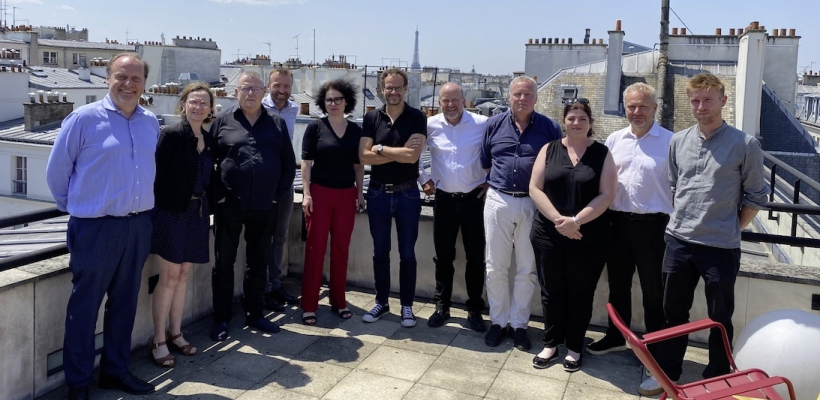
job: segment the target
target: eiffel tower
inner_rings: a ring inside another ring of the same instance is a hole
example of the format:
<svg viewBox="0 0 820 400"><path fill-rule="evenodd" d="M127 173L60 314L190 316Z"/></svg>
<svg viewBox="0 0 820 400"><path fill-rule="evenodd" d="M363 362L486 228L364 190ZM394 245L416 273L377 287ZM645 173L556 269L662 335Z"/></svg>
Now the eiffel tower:
<svg viewBox="0 0 820 400"><path fill-rule="evenodd" d="M421 70L421 66L419 60L419 45L418 38L419 34L417 26L415 33L415 45L413 59L411 66L411 69L416 71Z"/></svg>

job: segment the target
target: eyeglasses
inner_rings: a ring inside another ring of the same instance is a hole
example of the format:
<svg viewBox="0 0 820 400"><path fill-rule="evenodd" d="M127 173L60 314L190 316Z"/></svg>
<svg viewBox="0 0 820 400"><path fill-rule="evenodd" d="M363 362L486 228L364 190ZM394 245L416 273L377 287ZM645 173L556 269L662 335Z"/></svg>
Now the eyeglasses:
<svg viewBox="0 0 820 400"><path fill-rule="evenodd" d="M385 88L384 86L384 91L389 93L390 92L395 92L400 93L404 91L405 89L405 87L403 86L399 87L391 86L386 86Z"/></svg>
<svg viewBox="0 0 820 400"><path fill-rule="evenodd" d="M330 105L334 104L337 105L341 105L344 100L345 100L344 97L338 97L334 98L325 98L324 102L326 103L324 104Z"/></svg>
<svg viewBox="0 0 820 400"><path fill-rule="evenodd" d="M571 105L577 103L579 103L583 105L587 105L589 104L589 100L586 98L575 98L567 100L565 102L566 105Z"/></svg>
<svg viewBox="0 0 820 400"><path fill-rule="evenodd" d="M255 86L244 86L246 87L241 87L237 89L243 94L247 94L251 92L256 93L262 93L265 89L266 88Z"/></svg>

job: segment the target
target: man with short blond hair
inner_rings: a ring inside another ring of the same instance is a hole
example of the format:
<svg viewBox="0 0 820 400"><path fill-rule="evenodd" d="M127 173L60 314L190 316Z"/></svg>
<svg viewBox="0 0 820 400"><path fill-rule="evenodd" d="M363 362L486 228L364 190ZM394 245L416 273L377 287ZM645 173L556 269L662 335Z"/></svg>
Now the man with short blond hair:
<svg viewBox="0 0 820 400"><path fill-rule="evenodd" d="M150 250L152 228L151 211L154 206L155 151L159 135L159 124L153 113L139 106L139 99L145 88L148 66L136 53L120 53L113 57L107 67L106 83L110 90L102 100L80 107L65 118L53 146L46 169L46 179L58 209L70 213L66 241L70 254L69 267L73 276L71 293L67 306L63 352L63 366L69 399L88 399L88 388L91 382L95 356L94 334L99 310L103 297L107 295L103 326L104 345L100 362L99 387L105 389L119 389L130 394L140 395L153 392L154 386L134 376L128 371L132 334L143 267Z"/></svg>
<svg viewBox="0 0 820 400"><path fill-rule="evenodd" d="M686 89L692 111L699 123L674 135L670 143L669 158L669 179L673 194L674 210L667 225L665 238L666 246L662 270L664 286L663 306L665 321L663 328L678 326L688 322L696 286L702 277L704 284L708 317L724 326L730 343L733 336L734 287L740 264L740 250L741 230L750 223L766 204L766 185L763 174L763 154L757 139L727 124L722 117L722 110L727 100L723 83L713 75L706 73L693 77L688 83ZM669 378L676 381L680 378L688 337L682 336L658 343L658 362ZM709 362L702 374L705 379L729 373L730 367L720 332L717 328L711 330L709 337ZM641 384L639 391L642 395L655 395L664 391L652 376Z"/></svg>

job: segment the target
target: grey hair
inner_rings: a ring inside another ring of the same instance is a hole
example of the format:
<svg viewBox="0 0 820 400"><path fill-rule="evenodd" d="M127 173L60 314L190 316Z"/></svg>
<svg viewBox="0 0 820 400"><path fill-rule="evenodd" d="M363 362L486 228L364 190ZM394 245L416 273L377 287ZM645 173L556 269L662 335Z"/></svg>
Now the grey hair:
<svg viewBox="0 0 820 400"><path fill-rule="evenodd" d="M653 104L658 104L658 99L656 90L652 86L642 82L638 82L631 85L626 88L623 93L624 100L630 92L635 92L651 96Z"/></svg>
<svg viewBox="0 0 820 400"><path fill-rule="evenodd" d="M256 72L252 71L243 71L239 76L237 80L237 82L247 77L255 78L261 82L262 80L261 76Z"/></svg>
<svg viewBox="0 0 820 400"><path fill-rule="evenodd" d="M531 84L536 98L537 98L537 94L538 86L537 82L532 78L527 76L522 75L517 77L512 80L509 86L511 89L514 84L515 84L519 82L527 82Z"/></svg>

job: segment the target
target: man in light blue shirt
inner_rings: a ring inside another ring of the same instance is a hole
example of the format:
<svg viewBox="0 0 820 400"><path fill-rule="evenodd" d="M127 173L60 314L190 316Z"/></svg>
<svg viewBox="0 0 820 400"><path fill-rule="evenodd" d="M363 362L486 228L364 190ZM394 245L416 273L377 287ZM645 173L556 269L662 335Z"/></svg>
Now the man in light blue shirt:
<svg viewBox="0 0 820 400"><path fill-rule="evenodd" d="M122 53L113 57L107 67L108 94L100 101L79 108L64 119L47 164L47 182L58 208L70 214L67 231L67 245L71 256L69 264L73 288L68 302L64 337L63 366L70 399L87 399L95 357L94 336L97 316L103 297L107 294L103 330L105 344L100 363L99 387L105 389L119 389L131 394L153 393L154 386L139 379L128 371L131 339L143 266L149 253L152 228L150 212L154 205L155 151L159 133L159 124L154 114L138 105L148 73L148 66L136 53Z"/></svg>
<svg viewBox="0 0 820 400"><path fill-rule="evenodd" d="M289 193L281 202L277 221L270 250L268 269L268 281L266 286L265 305L267 309L275 311L284 311L284 304L294 305L299 303L298 298L287 293L281 286L281 279L284 250L289 223L293 208L293 189L292 184ZM292 144L296 118L299 111L299 105L290 99L293 82L292 72L286 68L280 67L270 71L268 82L269 96L265 96L262 103L268 113L278 115L285 120Z"/></svg>

